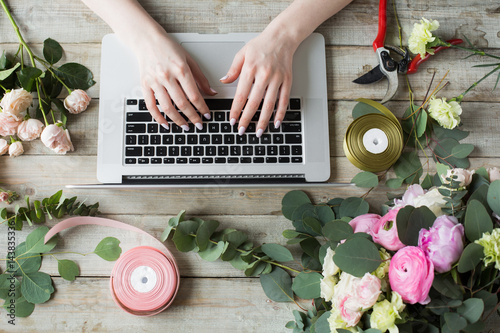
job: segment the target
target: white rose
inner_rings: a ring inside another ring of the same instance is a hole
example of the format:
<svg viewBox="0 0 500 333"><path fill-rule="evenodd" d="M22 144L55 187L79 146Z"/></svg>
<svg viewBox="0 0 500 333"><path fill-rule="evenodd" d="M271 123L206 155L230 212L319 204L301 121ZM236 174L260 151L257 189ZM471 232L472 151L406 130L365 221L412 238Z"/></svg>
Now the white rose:
<svg viewBox="0 0 500 333"><path fill-rule="evenodd" d="M448 129L452 129L456 127L460 122L460 116L462 112L462 109L459 103L455 101L447 102L445 98L440 99L432 97L429 103L428 111L431 118L435 119L442 127Z"/></svg>
<svg viewBox="0 0 500 333"><path fill-rule="evenodd" d="M44 144L47 147L59 154L64 154L68 151L73 151L74 149L70 137L68 130L64 130L63 128L53 124L46 126L41 135L41 140Z"/></svg>
<svg viewBox="0 0 500 333"><path fill-rule="evenodd" d="M19 141L14 141L9 147L9 153L10 157L16 157L24 153L24 151L22 143Z"/></svg>
<svg viewBox="0 0 500 333"><path fill-rule="evenodd" d="M413 204L414 208L415 207L427 206L436 216L442 215L441 208L445 206L446 202L444 199L443 195L440 194L437 188L433 188L427 192L423 195L415 198Z"/></svg>
<svg viewBox="0 0 500 333"><path fill-rule="evenodd" d="M324 277L336 275L339 271L339 270L338 266L334 263L333 258L335 251L334 251L329 247L324 258L323 271L323 273L322 273Z"/></svg>
<svg viewBox="0 0 500 333"><path fill-rule="evenodd" d="M10 136L16 134L17 128L19 125L21 121L21 119L14 115L10 113L6 112L0 112L0 136Z"/></svg>
<svg viewBox="0 0 500 333"><path fill-rule="evenodd" d="M490 182L492 182L496 180L500 180L500 170L496 167L492 167L494 168L488 168L488 173Z"/></svg>
<svg viewBox="0 0 500 333"><path fill-rule="evenodd" d="M448 184L451 183L445 179L448 178L452 179L452 176L456 176L458 177L454 180L460 183L459 186L462 187L467 186L471 183L472 179L472 175L476 172L474 170L470 171L465 169L459 168L455 168L453 169L448 169L446 175L442 175L443 184L444 183Z"/></svg>
<svg viewBox="0 0 500 333"><path fill-rule="evenodd" d="M86 110L91 100L91 99L85 91L78 89L72 91L70 95L65 98L64 103L65 108L72 114L78 114Z"/></svg>
<svg viewBox="0 0 500 333"><path fill-rule="evenodd" d="M27 109L31 104L33 99L31 94L25 90L21 88L17 89L9 91L11 92L6 93L0 102L0 106L3 110L3 111L11 114L17 116L22 112L27 110Z"/></svg>
<svg viewBox="0 0 500 333"><path fill-rule="evenodd" d="M0 139L0 155L3 155L7 153L9 149L9 145L7 141L4 139Z"/></svg>
<svg viewBox="0 0 500 333"><path fill-rule="evenodd" d="M31 118L24 121L18 126L17 131L17 136L23 141L31 141L39 137L42 131L44 124L40 121L36 119Z"/></svg>

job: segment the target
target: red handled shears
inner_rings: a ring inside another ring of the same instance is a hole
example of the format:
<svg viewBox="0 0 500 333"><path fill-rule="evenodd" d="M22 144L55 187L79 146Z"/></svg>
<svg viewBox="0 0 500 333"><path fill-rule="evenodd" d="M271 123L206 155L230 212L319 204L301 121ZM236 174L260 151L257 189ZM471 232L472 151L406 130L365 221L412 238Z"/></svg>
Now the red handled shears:
<svg viewBox="0 0 500 333"><path fill-rule="evenodd" d="M370 71L353 81L358 84L370 84L379 81L385 77L388 79L388 88L386 94L380 103L388 102L396 94L398 87L398 73L407 74L411 74L416 72L420 64L424 62L430 58L431 54L426 54L423 59L419 54L411 60L409 52L406 48L404 50L390 45L385 45L387 15L386 17L387 0L380 0L379 5L379 12L378 33L373 43L373 47L378 59L378 65ZM391 51L397 53L402 59L398 61L394 60L390 55ZM462 39L453 39L446 42L454 45L462 43ZM434 48L434 54L448 47L446 46L439 46Z"/></svg>

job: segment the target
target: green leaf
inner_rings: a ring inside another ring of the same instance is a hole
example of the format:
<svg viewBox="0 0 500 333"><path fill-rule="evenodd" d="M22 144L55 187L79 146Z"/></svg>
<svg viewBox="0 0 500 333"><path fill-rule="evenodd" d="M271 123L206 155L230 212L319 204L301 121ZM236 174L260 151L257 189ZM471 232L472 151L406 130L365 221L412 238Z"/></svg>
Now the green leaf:
<svg viewBox="0 0 500 333"><path fill-rule="evenodd" d="M465 248L459 260L458 265L458 273L464 273L473 270L482 259L484 257L483 246L475 243L469 243Z"/></svg>
<svg viewBox="0 0 500 333"><path fill-rule="evenodd" d="M221 255L221 260L225 261L229 261L231 260L236 256L238 247L247 241L248 237L246 234L240 231L234 231L223 235L222 240L229 243L229 244L225 252Z"/></svg>
<svg viewBox="0 0 500 333"><path fill-rule="evenodd" d="M327 205L321 204L322 205L317 205L315 208L316 214L322 225L324 225L328 222L335 220L335 214L331 207Z"/></svg>
<svg viewBox="0 0 500 333"><path fill-rule="evenodd" d="M53 39L49 38L48 38L44 41L43 52L44 57L51 65L56 63L61 59L63 54L63 50L61 46L58 42Z"/></svg>
<svg viewBox="0 0 500 333"><path fill-rule="evenodd" d="M423 173L423 169L420 160L416 151L409 152L404 152L396 162L393 168L395 173L398 178L402 178L406 183L411 184L418 182Z"/></svg>
<svg viewBox="0 0 500 333"><path fill-rule="evenodd" d="M396 217L396 221L399 239L406 245L414 246L418 246L418 240L420 229L429 229L433 224L436 218L433 212L428 207L424 206L416 208L412 206L405 206L399 210Z"/></svg>
<svg viewBox="0 0 500 333"><path fill-rule="evenodd" d="M354 233L353 229L348 223L341 220L335 220L328 223L323 227L322 232L325 237L332 241L336 241L338 242L348 237Z"/></svg>
<svg viewBox="0 0 500 333"><path fill-rule="evenodd" d="M26 300L31 303L38 304L43 303L49 300L51 295L54 291L51 278L48 274L41 272L33 272L35 273L24 274L21 283L21 291Z"/></svg>
<svg viewBox="0 0 500 333"><path fill-rule="evenodd" d="M364 115L369 114L374 114L372 113L380 114L384 115L381 111L374 107L366 103L362 102L358 102L353 109L352 114L353 118L355 119Z"/></svg>
<svg viewBox="0 0 500 333"><path fill-rule="evenodd" d="M196 232L199 226L198 222L190 220L186 220L188 221L183 221L179 223L174 234L172 239L177 249L182 252L188 252L193 250L196 246Z"/></svg>
<svg viewBox="0 0 500 333"><path fill-rule="evenodd" d="M289 192L283 197L282 202L282 210L283 214L287 219L292 220L292 215L297 208L302 205L306 203L311 203L309 197L302 191L295 190Z"/></svg>
<svg viewBox="0 0 500 333"><path fill-rule="evenodd" d="M481 299L483 300L484 308L484 312L488 312L495 308L496 305L498 301L498 298L496 294L489 292L485 290L481 290L475 294L476 297Z"/></svg>
<svg viewBox="0 0 500 333"><path fill-rule="evenodd" d="M381 259L377 248L374 243L367 239L362 237L355 237L341 244L335 249L335 253L333 258L335 263L341 270L357 277L362 277L366 272L370 273L377 269L381 262Z"/></svg>
<svg viewBox="0 0 500 333"><path fill-rule="evenodd" d="M185 214L186 210L181 210L178 214L177 216L170 218L167 224L167 226L164 230L160 238L162 242L165 242L168 238L173 228L177 227L180 222L185 220L184 219Z"/></svg>
<svg viewBox="0 0 500 333"><path fill-rule="evenodd" d="M462 291L459 286L458 286L450 275L436 274L433 281L432 286L437 291L441 294L449 298L453 299L457 299L461 300L463 297Z"/></svg>
<svg viewBox="0 0 500 333"><path fill-rule="evenodd" d="M41 81L44 89L45 96L52 99L51 100L52 103L56 104L58 110L61 111L60 107L62 104L63 110L64 108L63 103L59 100L57 98L62 90L63 87L61 82L55 78L49 70L46 70L43 77Z"/></svg>
<svg viewBox="0 0 500 333"><path fill-rule="evenodd" d="M0 298L3 299L13 298L13 299L21 297L20 287L20 283L19 280L10 274L6 273L0 275Z"/></svg>
<svg viewBox="0 0 500 333"><path fill-rule="evenodd" d="M417 110L420 108L415 105L410 105L406 110L403 116L402 127L404 131L414 138L416 134L417 138L421 137L424 133L427 127L427 114L423 109Z"/></svg>
<svg viewBox="0 0 500 333"><path fill-rule="evenodd" d="M229 261L231 265L235 268L239 270L245 270L249 268L250 266L250 264L244 260L243 261L242 255L236 255L233 259Z"/></svg>
<svg viewBox="0 0 500 333"><path fill-rule="evenodd" d="M283 237L288 239L292 239L297 237L301 235L303 235L302 234L294 230L288 229L282 232Z"/></svg>
<svg viewBox="0 0 500 333"><path fill-rule="evenodd" d="M95 84L92 72L86 67L80 64L76 63L66 63L58 68L56 71L57 75L62 78L67 86L71 89L79 89L86 90Z"/></svg>
<svg viewBox="0 0 500 333"><path fill-rule="evenodd" d="M120 241L113 237L107 237L100 241L93 252L105 260L110 261L115 261L120 257L122 250L119 245Z"/></svg>
<svg viewBox="0 0 500 333"><path fill-rule="evenodd" d="M13 67L12 68L0 71L0 81L2 81L8 78L20 65L20 63L15 63L17 64Z"/></svg>
<svg viewBox="0 0 500 333"><path fill-rule="evenodd" d="M421 184L422 188L426 190L432 187L433 186L432 177L428 174L427 173L423 180Z"/></svg>
<svg viewBox="0 0 500 333"><path fill-rule="evenodd" d="M293 292L299 297L303 299L312 299L320 297L320 284L322 277L322 275L316 272L300 272L295 278L293 282L292 287Z"/></svg>
<svg viewBox="0 0 500 333"><path fill-rule="evenodd" d="M285 247L278 244L273 243L269 243L267 244L263 244L261 247L262 251L268 256L272 259L279 262L285 262L292 261L293 257L290 251L286 248Z"/></svg>
<svg viewBox="0 0 500 333"><path fill-rule="evenodd" d="M490 207L497 215L500 215L500 180L494 180L490 185L487 196L487 200Z"/></svg>
<svg viewBox="0 0 500 333"><path fill-rule="evenodd" d="M23 89L29 92L31 92L36 79L42 75L43 73L40 69L33 67L24 67L24 68L18 71L17 74L18 79L20 84Z"/></svg>
<svg viewBox="0 0 500 333"><path fill-rule="evenodd" d="M322 234L321 233L322 226L319 220L313 217L305 216L303 219L304 226L308 227L314 232L318 234Z"/></svg>
<svg viewBox="0 0 500 333"><path fill-rule="evenodd" d="M289 274L282 269L277 266L271 273L260 276L261 285L267 297L274 301L279 302L292 302L294 299L292 288L292 280Z"/></svg>
<svg viewBox="0 0 500 333"><path fill-rule="evenodd" d="M199 251L204 251L208 246L210 242L210 238L215 231L219 226L221 224L217 221L213 220L210 220L206 221L202 221L199 226L196 235L196 243L199 249Z"/></svg>
<svg viewBox="0 0 500 333"><path fill-rule="evenodd" d="M444 164L448 163L454 167L459 168L469 168L470 164L469 160L466 158L458 158L453 155L452 151L455 146L459 145L458 141L452 138L445 138L438 142L434 148L434 152L437 157L437 161Z"/></svg>
<svg viewBox="0 0 500 333"><path fill-rule="evenodd" d="M259 260L257 260L250 264L248 268L246 269L245 270L245 275L249 277L251 276L268 275L262 273L268 268L268 264L266 262Z"/></svg>
<svg viewBox="0 0 500 333"><path fill-rule="evenodd" d="M467 322L465 318L456 313L449 312L444 314L444 318L450 330L458 332L467 326Z"/></svg>
<svg viewBox="0 0 500 333"><path fill-rule="evenodd" d="M229 244L226 242L220 241L216 244L210 243L207 248L203 251L200 251L198 254L202 259L207 261L212 262L218 259L227 248Z"/></svg>
<svg viewBox="0 0 500 333"><path fill-rule="evenodd" d="M317 239L312 237L307 239L306 239L300 243L301 248L305 253L311 257L319 260L318 255L319 257L319 250L321 246Z"/></svg>
<svg viewBox="0 0 500 333"><path fill-rule="evenodd" d="M489 187L490 186L486 184L482 184L474 191L472 192L472 191L469 186L469 193L473 193L471 195L468 200L476 200L483 204L490 214L491 210L489 210L489 205L487 199L487 195ZM473 176L473 178L477 178L475 177ZM472 187L472 182L471 185Z"/></svg>
<svg viewBox="0 0 500 333"><path fill-rule="evenodd" d="M44 237L50 229L46 226L41 226L36 229L29 234L26 239L26 253L45 253L50 251L57 245L58 239L57 237L53 237L46 243L44 243Z"/></svg>
<svg viewBox="0 0 500 333"><path fill-rule="evenodd" d="M349 197L342 201L339 209L339 213L340 217L347 216L353 218L360 215L368 213L369 209L369 204L364 200L360 198L354 197Z"/></svg>
<svg viewBox="0 0 500 333"><path fill-rule="evenodd" d="M10 298L6 299L6 300L2 307L10 314L12 314L16 317L24 318L30 316L33 311L36 305L27 301L26 301L25 297L21 296L21 297L16 299ZM11 308L12 310L14 312L11 312Z"/></svg>
<svg viewBox="0 0 500 333"><path fill-rule="evenodd" d="M365 171L357 174L351 181L351 183L354 183L357 187L366 188L376 187L378 184L378 176L371 172Z"/></svg>
<svg viewBox="0 0 500 333"><path fill-rule="evenodd" d="M482 299L478 298L469 298L463 302L462 306L460 306L456 311L470 323L472 324L478 321L483 313L484 307L484 303Z"/></svg>
<svg viewBox="0 0 500 333"><path fill-rule="evenodd" d="M464 225L465 229L465 234L468 240L472 242L481 238L484 232L491 232L493 229L493 224L491 219L486 209L479 201L475 200L470 200L467 206Z"/></svg>
<svg viewBox="0 0 500 333"><path fill-rule="evenodd" d="M391 178L393 179L388 179L385 184L388 187L393 189L397 189L401 187L404 180L403 178Z"/></svg>
<svg viewBox="0 0 500 333"><path fill-rule="evenodd" d="M331 332L330 327L328 320L329 316L330 318L331 313L330 311L326 311L319 317L313 325L315 333L329 333ZM339 332L339 329L337 329L337 332ZM312 332L312 327L311 330Z"/></svg>
<svg viewBox="0 0 500 333"><path fill-rule="evenodd" d="M459 158L466 158L474 149L474 145L470 144L460 144L453 147L451 152L454 157Z"/></svg>
<svg viewBox="0 0 500 333"><path fill-rule="evenodd" d="M63 260L58 260L58 271L62 278L69 281L74 281L75 279L80 273L78 265L74 262L75 261L65 259Z"/></svg>
<svg viewBox="0 0 500 333"><path fill-rule="evenodd" d="M41 257L37 254L31 253L26 255L26 246L25 242L23 242L17 246L15 250L15 254L17 261L18 268L14 271L14 275L18 276L22 274L22 272L27 273L31 273L35 272L39 270L41 265Z"/></svg>
<svg viewBox="0 0 500 333"><path fill-rule="evenodd" d="M436 137L436 138L440 139L451 138L457 141L460 141L464 139L468 136L470 132L460 130L460 129L456 128L452 130L443 128L440 126L436 124L433 125L433 130Z"/></svg>

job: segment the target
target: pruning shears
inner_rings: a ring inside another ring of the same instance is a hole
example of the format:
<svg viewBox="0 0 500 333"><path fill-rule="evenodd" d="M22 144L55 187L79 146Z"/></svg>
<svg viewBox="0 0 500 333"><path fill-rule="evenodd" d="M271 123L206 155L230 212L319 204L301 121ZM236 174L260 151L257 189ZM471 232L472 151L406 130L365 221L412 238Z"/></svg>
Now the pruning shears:
<svg viewBox="0 0 500 333"><path fill-rule="evenodd" d="M429 59L431 55L427 53L423 59L420 54L411 59L410 54L407 48L403 49L385 44L387 16L386 17L387 0L379 0L379 10L378 33L373 43L373 48L376 54L378 61L378 65L368 72L352 82L359 84L370 84L379 81L384 78L388 78L388 89L381 103L387 102L396 94L398 87L398 74L412 74L416 72L420 64ZM397 61L391 57L391 50L401 56L401 60ZM453 39L446 42L454 45L462 43L462 39ZM434 54L448 47L446 46L439 46L434 48Z"/></svg>

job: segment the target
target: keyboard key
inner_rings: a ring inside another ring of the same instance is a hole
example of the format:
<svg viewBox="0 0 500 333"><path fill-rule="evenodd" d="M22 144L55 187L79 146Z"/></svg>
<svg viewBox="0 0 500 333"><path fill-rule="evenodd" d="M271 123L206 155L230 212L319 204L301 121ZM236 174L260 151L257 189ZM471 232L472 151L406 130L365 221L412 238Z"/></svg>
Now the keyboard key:
<svg viewBox="0 0 500 333"><path fill-rule="evenodd" d="M137 142L137 137L134 135L126 135L126 144L129 145L135 145Z"/></svg>
<svg viewBox="0 0 500 333"><path fill-rule="evenodd" d="M266 147L264 146L255 146L255 155L261 156L266 154Z"/></svg>
<svg viewBox="0 0 500 333"><path fill-rule="evenodd" d="M164 164L173 164L175 163L175 159L173 158L164 158L163 161Z"/></svg>
<svg viewBox="0 0 500 333"><path fill-rule="evenodd" d="M277 163L277 158L275 157L266 157L266 163Z"/></svg>
<svg viewBox="0 0 500 333"><path fill-rule="evenodd" d="M145 145L149 144L149 136L147 135L139 135L138 138L138 143L141 145Z"/></svg>
<svg viewBox="0 0 500 333"><path fill-rule="evenodd" d="M164 146L159 146L157 147L156 148L156 156L166 156L167 154L167 148Z"/></svg>
<svg viewBox="0 0 500 333"><path fill-rule="evenodd" d="M203 146L194 146L193 149L193 155L196 156L203 156L204 154L204 150Z"/></svg>
<svg viewBox="0 0 500 333"><path fill-rule="evenodd" d="M290 146L286 146L282 145L284 146L279 146L279 154L282 155L290 155Z"/></svg>
<svg viewBox="0 0 500 333"><path fill-rule="evenodd" d="M290 162L290 158L288 157L279 157L279 163L288 163Z"/></svg>
<svg viewBox="0 0 500 333"><path fill-rule="evenodd" d="M240 159L240 163L251 163L252 159L249 157L241 157Z"/></svg>
<svg viewBox="0 0 500 333"><path fill-rule="evenodd" d="M229 154L229 147L227 146L218 146L218 155L221 156L228 156Z"/></svg>
<svg viewBox="0 0 500 333"><path fill-rule="evenodd" d="M233 134L225 134L224 137L224 144L231 145L229 144L234 144L235 142L235 135Z"/></svg>
<svg viewBox="0 0 500 333"><path fill-rule="evenodd" d="M200 158L195 158L191 157L190 159L189 157L189 163L192 164L199 164L201 160Z"/></svg>
<svg viewBox="0 0 500 333"><path fill-rule="evenodd" d="M260 139L261 144L270 144L271 142L271 135L269 134L263 134Z"/></svg>
<svg viewBox="0 0 500 333"><path fill-rule="evenodd" d="M192 145L196 145L198 142L198 137L197 135L193 135L191 134L187 136L187 143Z"/></svg>
<svg viewBox="0 0 500 333"><path fill-rule="evenodd" d="M207 133L207 130L208 126L206 125L204 126L200 129L196 128L196 133ZM207 121L209 120L204 120Z"/></svg>
<svg viewBox="0 0 500 333"><path fill-rule="evenodd" d="M282 134L273 134L273 144L282 144L284 142L284 138Z"/></svg>
<svg viewBox="0 0 500 333"><path fill-rule="evenodd" d="M202 144L210 144L210 135L200 135L199 140L201 145Z"/></svg>
<svg viewBox="0 0 500 333"><path fill-rule="evenodd" d="M239 146L234 145L230 147L230 155L233 156L240 156L241 154L241 147Z"/></svg>
<svg viewBox="0 0 500 333"><path fill-rule="evenodd" d="M149 164L149 158L139 158L138 161L139 164Z"/></svg>
<svg viewBox="0 0 500 333"><path fill-rule="evenodd" d="M215 121L217 121L221 122L225 121L225 112L214 112L214 117L213 117Z"/></svg>
<svg viewBox="0 0 500 333"><path fill-rule="evenodd" d="M206 99L205 101L207 105L210 110L230 110L232 103L232 99Z"/></svg>
<svg viewBox="0 0 500 333"><path fill-rule="evenodd" d="M142 156L142 147L126 147L125 152L125 156Z"/></svg>
<svg viewBox="0 0 500 333"><path fill-rule="evenodd" d="M301 132L301 123L295 122L293 123L284 123L281 125L282 129L282 132L288 133L292 133Z"/></svg>
<svg viewBox="0 0 500 333"><path fill-rule="evenodd" d="M187 131L185 130L184 129L184 133L194 133L195 131L195 126L193 125L187 125L189 126ZM206 126L201 125L204 127Z"/></svg>
<svg viewBox="0 0 500 333"><path fill-rule="evenodd" d="M221 132L219 130L219 124L217 123L209 123L208 128L208 132L211 133L217 133Z"/></svg>
<svg viewBox="0 0 500 333"><path fill-rule="evenodd" d="M226 158L224 157L216 157L215 159L215 163L217 164L221 164L226 163Z"/></svg>
<svg viewBox="0 0 500 333"><path fill-rule="evenodd" d="M237 163L239 162L239 158L235 157L229 157L228 159L227 157L227 162L232 164Z"/></svg>
<svg viewBox="0 0 500 333"><path fill-rule="evenodd" d="M186 164L188 163L188 159L186 158L176 158L176 163L179 164Z"/></svg>
<svg viewBox="0 0 500 333"><path fill-rule="evenodd" d="M138 109L141 110L147 110L146 104L144 100L142 99L139 100Z"/></svg>
<svg viewBox="0 0 500 333"><path fill-rule="evenodd" d="M176 124L172 124L171 129L173 134L174 133L182 133L183 131L183 129Z"/></svg>
<svg viewBox="0 0 500 333"><path fill-rule="evenodd" d="M216 147L214 146L206 146L205 149L205 155L208 156L215 156L216 154Z"/></svg>
<svg viewBox="0 0 500 333"><path fill-rule="evenodd" d="M212 135L212 144L222 144L223 140L223 138L221 134L215 134L217 135Z"/></svg>
<svg viewBox="0 0 500 333"><path fill-rule="evenodd" d="M164 145L168 145L173 144L173 135L163 135L162 137L162 141Z"/></svg>
<svg viewBox="0 0 500 333"><path fill-rule="evenodd" d="M152 117L150 113L144 112L128 112L126 115L126 122L150 122L152 121Z"/></svg>
<svg viewBox="0 0 500 333"><path fill-rule="evenodd" d="M164 128L166 127L161 126L159 127L160 133L164 134L162 133L168 133L170 132L170 128L168 129Z"/></svg>
<svg viewBox="0 0 500 333"><path fill-rule="evenodd" d="M294 145L292 146L291 147L291 151L292 155L302 155L302 146Z"/></svg>
<svg viewBox="0 0 500 333"><path fill-rule="evenodd" d="M291 97L289 106L290 110L300 110L301 108L301 103L300 99L296 98L292 98Z"/></svg>
<svg viewBox="0 0 500 333"><path fill-rule="evenodd" d="M150 140L151 144L156 145L160 144L161 142L161 136L159 135L152 135L150 138Z"/></svg>
<svg viewBox="0 0 500 333"><path fill-rule="evenodd" d="M186 138L186 136L184 135L175 135L175 136L174 140L175 144L179 145L181 144L185 144Z"/></svg>
<svg viewBox="0 0 500 333"><path fill-rule="evenodd" d="M236 143L239 144L246 144L247 142L247 135L245 134L241 135L237 135L236 138Z"/></svg>
<svg viewBox="0 0 500 333"><path fill-rule="evenodd" d="M151 160L151 164L160 164L162 163L162 159L160 158L152 158Z"/></svg>
<svg viewBox="0 0 500 333"><path fill-rule="evenodd" d="M248 133L255 133L256 129L256 124L254 123L250 123L246 129L245 132Z"/></svg>
<svg viewBox="0 0 500 333"><path fill-rule="evenodd" d="M261 112L257 111L252 118L251 121L253 121L257 122L259 120Z"/></svg>
<svg viewBox="0 0 500 333"><path fill-rule="evenodd" d="M175 146L170 146L168 150L168 155L171 156L179 156L179 147Z"/></svg>
<svg viewBox="0 0 500 333"><path fill-rule="evenodd" d="M127 124L126 127L126 133L146 133L146 125L144 124Z"/></svg>
<svg viewBox="0 0 500 333"><path fill-rule="evenodd" d="M243 155L245 156L249 156L253 155L253 146L243 146Z"/></svg>
<svg viewBox="0 0 500 333"><path fill-rule="evenodd" d="M202 163L207 164L213 163L213 158L208 158L204 157L206 158L202 158Z"/></svg>
<svg viewBox="0 0 500 333"><path fill-rule="evenodd" d="M248 135L248 143L251 144L258 144L259 142L259 138L257 138L253 133L252 135Z"/></svg>
<svg viewBox="0 0 500 333"><path fill-rule="evenodd" d="M151 146L146 146L148 147L144 147L144 156L154 156L155 148Z"/></svg>
<svg viewBox="0 0 500 333"><path fill-rule="evenodd" d="M264 158L262 157L254 157L253 159L253 163L264 163Z"/></svg>
<svg viewBox="0 0 500 333"><path fill-rule="evenodd" d="M302 135L300 134L286 134L285 137L285 143L289 143L287 144L294 143L302 143Z"/></svg>
<svg viewBox="0 0 500 333"><path fill-rule="evenodd" d="M137 162L136 158L126 158L125 160L125 164L136 164Z"/></svg>
<svg viewBox="0 0 500 333"><path fill-rule="evenodd" d="M287 111L284 117L284 121L300 121L301 119L301 112L299 111Z"/></svg>
<svg viewBox="0 0 500 333"><path fill-rule="evenodd" d="M228 123L222 123L220 128L222 129L220 131L223 133L231 133L232 131L232 126Z"/></svg>
<svg viewBox="0 0 500 333"><path fill-rule="evenodd" d="M129 105L137 105L138 103L139 102L135 99L127 99L127 100L126 104Z"/></svg>
<svg viewBox="0 0 500 333"><path fill-rule="evenodd" d="M278 147L274 145L271 145L267 146L267 155L269 155L273 156L278 155Z"/></svg>
<svg viewBox="0 0 500 333"><path fill-rule="evenodd" d="M154 133L152 134L158 133L158 127L159 127L157 123L151 123L147 125L148 134L149 133Z"/></svg>
<svg viewBox="0 0 500 333"><path fill-rule="evenodd" d="M191 146L182 146L181 149L181 156L189 156L193 155L191 153L192 150Z"/></svg>
<svg viewBox="0 0 500 333"><path fill-rule="evenodd" d="M302 163L302 157L292 157L292 163Z"/></svg>

